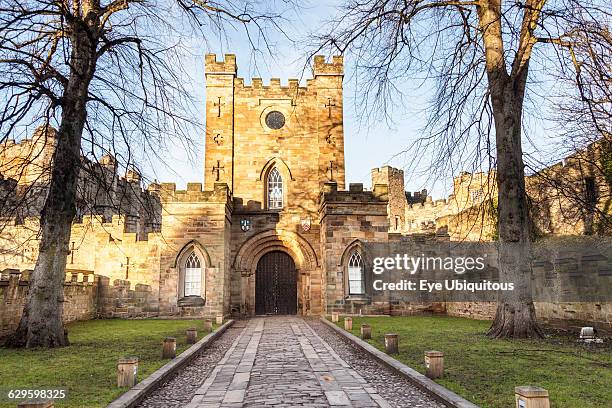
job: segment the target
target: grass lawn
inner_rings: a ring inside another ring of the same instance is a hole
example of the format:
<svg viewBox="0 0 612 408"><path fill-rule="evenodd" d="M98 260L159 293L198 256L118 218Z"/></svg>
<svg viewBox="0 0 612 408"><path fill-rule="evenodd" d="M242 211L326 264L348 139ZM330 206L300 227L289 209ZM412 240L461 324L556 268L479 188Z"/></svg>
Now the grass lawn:
<svg viewBox="0 0 612 408"><path fill-rule="evenodd" d="M127 388L117 388L117 359L126 356L139 356L139 365L138 378L143 379L169 361L161 359L161 345L164 337L171 336L177 338L177 354L187 349L185 330L190 327L197 327L199 339L204 336L202 320L127 320L111 319L68 323L70 347L55 349L12 349L0 348L0 389L7 391L11 389L33 389L68 388L68 398L65 402L57 401L55 407L103 407L124 392ZM0 401L0 407L16 407L17 402L8 402L4 396Z"/></svg>
<svg viewBox="0 0 612 408"><path fill-rule="evenodd" d="M384 352L384 333L399 333L400 351L397 359L424 374L424 350L436 350L444 352L445 376L435 381L484 408L505 408L514 407L514 387L518 385L537 385L549 390L552 408L612 408L612 348L610 344L591 346L577 344L575 340L577 336L571 337L555 333L543 340L491 340L484 335L490 322L443 316L411 316L407 317L353 317L353 334L359 336L360 324L372 325L372 339L368 342ZM343 328L343 318L337 324Z"/></svg>

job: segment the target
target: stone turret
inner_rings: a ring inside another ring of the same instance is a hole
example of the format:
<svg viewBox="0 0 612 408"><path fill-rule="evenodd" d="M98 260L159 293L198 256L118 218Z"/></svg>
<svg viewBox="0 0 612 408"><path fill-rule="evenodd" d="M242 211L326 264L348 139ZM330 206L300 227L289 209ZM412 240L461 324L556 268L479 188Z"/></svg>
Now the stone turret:
<svg viewBox="0 0 612 408"><path fill-rule="evenodd" d="M343 60L343 56L332 56L332 63L327 63L324 56L320 55L314 56L313 73L313 77L329 75L335 76L344 74Z"/></svg>
<svg viewBox="0 0 612 408"><path fill-rule="evenodd" d="M405 214L408 204L404 187L404 174L403 170L398 169L388 166L372 169L372 185L383 184L388 186L389 196L388 212L390 232L403 232L405 223Z"/></svg>

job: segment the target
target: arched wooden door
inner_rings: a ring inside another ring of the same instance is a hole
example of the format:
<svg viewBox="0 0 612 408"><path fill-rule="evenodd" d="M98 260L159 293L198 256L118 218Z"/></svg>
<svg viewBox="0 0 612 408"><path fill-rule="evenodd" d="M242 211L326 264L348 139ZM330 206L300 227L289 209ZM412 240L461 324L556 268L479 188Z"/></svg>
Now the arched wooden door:
<svg viewBox="0 0 612 408"><path fill-rule="evenodd" d="M257 315L276 314L297 314L297 274L293 259L286 253L279 251L274 251L266 254L259 260L256 272L256 288L255 307Z"/></svg>

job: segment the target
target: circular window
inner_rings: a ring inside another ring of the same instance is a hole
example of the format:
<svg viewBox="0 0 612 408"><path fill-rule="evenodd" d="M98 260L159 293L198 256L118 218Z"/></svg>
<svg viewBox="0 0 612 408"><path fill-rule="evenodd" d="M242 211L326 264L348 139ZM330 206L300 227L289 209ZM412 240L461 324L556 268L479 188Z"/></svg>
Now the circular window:
<svg viewBox="0 0 612 408"><path fill-rule="evenodd" d="M285 123L285 118L283 114L281 112L277 111L272 111L267 114L265 118L265 122L267 126L271 129L277 130L283 127Z"/></svg>

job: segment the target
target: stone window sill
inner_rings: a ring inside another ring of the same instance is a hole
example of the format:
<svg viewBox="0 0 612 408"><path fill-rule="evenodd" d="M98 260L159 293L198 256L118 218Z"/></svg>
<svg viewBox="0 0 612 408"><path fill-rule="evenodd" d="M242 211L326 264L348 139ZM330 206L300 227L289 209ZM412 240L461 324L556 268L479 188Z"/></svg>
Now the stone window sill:
<svg viewBox="0 0 612 408"><path fill-rule="evenodd" d="M185 296L187 297L183 297L178 300L178 306L181 307L188 306L192 307L197 306L204 306L205 302L205 301L202 297L198 296Z"/></svg>
<svg viewBox="0 0 612 408"><path fill-rule="evenodd" d="M361 294L363 295L349 295L345 297L346 302L347 301L358 302L369 302L370 299L369 298L366 294Z"/></svg>

